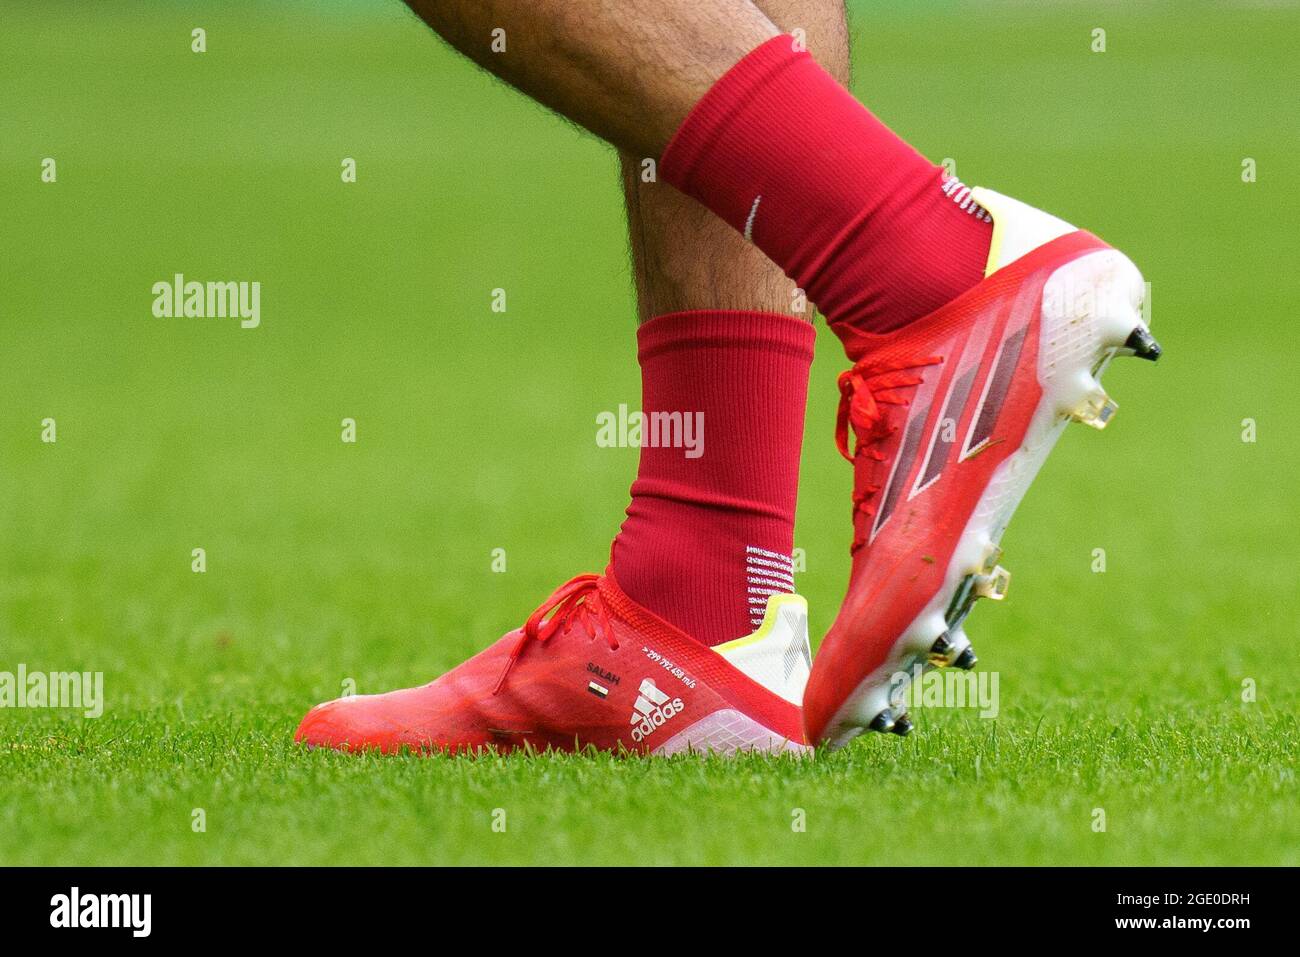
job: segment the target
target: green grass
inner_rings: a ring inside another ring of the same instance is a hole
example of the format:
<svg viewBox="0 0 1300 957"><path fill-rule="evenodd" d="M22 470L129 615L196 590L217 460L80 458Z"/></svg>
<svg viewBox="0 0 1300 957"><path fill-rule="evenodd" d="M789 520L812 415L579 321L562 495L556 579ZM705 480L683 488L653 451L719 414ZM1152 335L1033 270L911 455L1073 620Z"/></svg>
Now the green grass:
<svg viewBox="0 0 1300 957"><path fill-rule="evenodd" d="M1295 314L1300 203L1289 173L1300 143L1289 92L1300 12L1287 8L906 5L907 12L856 7L856 91L932 158L956 157L962 178L1004 190L1093 228L1130 253L1153 283L1154 323L1167 355L1156 368L1119 362L1106 379L1122 410L1105 435L1072 429L1036 485L1003 544L1015 579L1009 600L970 619L982 667L1001 673L1001 715L924 711L910 740L874 736L818 760L382 759L297 751L288 740L303 710L354 680L362 692L421 683L492 641L572 573L602 568L637 454L595 447L595 413L638 400L631 291L613 155L458 60L396 5L120 5L7 5L0 31L0 669L104 671L107 708L100 720L35 710L0 709L0 863L770 863L1299 864L1297 593ZM814 370L797 535L815 632L830 624L847 574L849 472L831 443L838 346L823 334ZM241 331L233 321L153 318L150 285L174 274L262 281L262 328ZM191 27L206 27L209 53L189 52ZM341 157L358 159L358 183L340 183ZM342 417L358 420L357 444L339 442ZM57 158L58 183L39 182L44 156ZM1088 52L1095 26L1107 29L1108 53ZM508 290L508 313L489 311L492 288ZM39 441L43 418L57 419L58 443ZM1258 183L1241 183L1242 158L1258 161ZM207 549L208 572L190 572L192 548ZM490 572L491 549L506 548L508 572ZM1242 419L1257 420L1258 442L1241 442ZM1094 548L1106 549L1107 572L1090 571ZM506 809L506 833L491 830L493 808ZM806 811L806 832L791 831L793 808ZM205 809L206 832L191 830L192 809ZM1093 832L1093 808L1106 810L1106 833Z"/></svg>

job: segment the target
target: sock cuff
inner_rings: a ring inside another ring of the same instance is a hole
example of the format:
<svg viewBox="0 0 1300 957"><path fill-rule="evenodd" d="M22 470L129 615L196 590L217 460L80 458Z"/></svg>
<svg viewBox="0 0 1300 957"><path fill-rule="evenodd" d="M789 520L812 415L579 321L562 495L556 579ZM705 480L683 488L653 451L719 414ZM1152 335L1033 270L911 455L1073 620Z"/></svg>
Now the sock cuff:
<svg viewBox="0 0 1300 957"><path fill-rule="evenodd" d="M807 50L796 50L796 39L788 34L781 34L767 40L742 58L718 79L691 110L670 139L660 160L660 169L664 179L684 192L691 193L691 183L696 167L706 156L727 127L729 121L744 104L751 92L771 84L781 73L805 60L813 61Z"/></svg>
<svg viewBox="0 0 1300 957"><path fill-rule="evenodd" d="M660 315L641 325L637 330L638 360L642 365L658 355L683 350L722 349L754 349L811 363L815 345L815 330L811 322L787 314L741 310L688 310Z"/></svg>

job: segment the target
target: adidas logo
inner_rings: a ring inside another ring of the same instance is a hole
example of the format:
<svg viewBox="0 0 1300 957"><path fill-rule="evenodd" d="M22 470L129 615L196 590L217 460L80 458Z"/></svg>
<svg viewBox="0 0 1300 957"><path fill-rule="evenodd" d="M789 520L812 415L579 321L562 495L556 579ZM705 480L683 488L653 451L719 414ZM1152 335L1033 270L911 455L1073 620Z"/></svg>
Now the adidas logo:
<svg viewBox="0 0 1300 957"><path fill-rule="evenodd" d="M632 726L632 737L635 742L641 742L669 720L684 709L684 703L680 697L670 699L669 695L657 688L653 680L647 677L640 684L639 691L630 720Z"/></svg>

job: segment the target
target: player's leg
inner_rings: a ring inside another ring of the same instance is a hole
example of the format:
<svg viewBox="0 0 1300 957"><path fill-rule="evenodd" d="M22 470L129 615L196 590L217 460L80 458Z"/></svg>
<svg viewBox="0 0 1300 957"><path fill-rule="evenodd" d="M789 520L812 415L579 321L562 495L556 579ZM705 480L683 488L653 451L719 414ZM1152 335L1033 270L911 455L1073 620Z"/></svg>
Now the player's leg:
<svg viewBox="0 0 1300 957"><path fill-rule="evenodd" d="M855 467L853 565L847 598L821 648L802 701L807 739L841 744L864 729L907 733L906 678L922 667L976 663L964 623L976 599L1003 597L1009 577L999 563L999 542L1019 502L1069 420L1104 428L1115 409L1098 378L1117 353L1155 359L1161 354L1142 317L1143 283L1132 262L1088 233L992 191L968 189L930 164L843 91L813 60L779 36L760 44L714 84L674 133L659 166L666 179L711 209L783 267L827 315L854 364L840 379L839 446ZM787 149L803 139L817 145L807 153Z"/></svg>
<svg viewBox="0 0 1300 957"><path fill-rule="evenodd" d="M793 592L791 552L808 371L812 352L811 307L802 303L792 282L764 254L697 202L656 178L654 158L621 155L639 314L644 413L695 411L708 431L708 452L697 459L684 459L677 449L643 445L629 513L611 552L611 572L630 597L708 645L739 639L761 625L770 595ZM764 13L787 32L797 32L815 56L846 84L849 52L843 0L759 0Z"/></svg>
<svg viewBox="0 0 1300 957"><path fill-rule="evenodd" d="M840 742L864 728L907 730L898 717L899 675L924 662L972 664L962 624L975 596L1001 597L1007 576L995 562L1001 533L1068 417L1102 427L1114 410L1096 378L1110 357L1120 352L1154 358L1160 353L1139 314L1141 279L1128 259L1060 220L989 191L972 191L944 175L880 122L752 5L733 0L697 7L694 0L670 0L638 7L601 0L460 0L416 5L424 17L477 61L635 155L653 155L666 140L659 172L752 241L810 294L843 342L855 366L840 379L839 445L855 466L853 569L846 602L821 650L803 701L808 736ZM626 608L630 599L614 588L584 602L594 586L588 581L556 594L560 633ZM489 38L497 26L523 42L523 57L495 60ZM509 660L527 643L555 633L532 620ZM685 102L695 99L684 121L669 133ZM504 655L495 645L483 661Z"/></svg>
<svg viewBox="0 0 1300 957"><path fill-rule="evenodd" d="M710 211L657 176L657 157L642 157L620 153L639 323L645 323L656 316L694 309L756 310L787 314L794 313L810 322L814 314L811 306L796 312L795 283L757 248Z"/></svg>
<svg viewBox="0 0 1300 957"><path fill-rule="evenodd" d="M993 231L987 216L964 189L887 128L749 0L666 0L637 6L615 0L407 0L420 16L462 53L531 96L637 157L662 157L660 172L667 181L697 199L766 253L808 294L841 337L896 328L949 302L982 279Z"/></svg>
<svg viewBox="0 0 1300 957"><path fill-rule="evenodd" d="M706 306L717 309L765 309L772 312L789 312L796 300L797 285L760 250L700 204L658 178L658 152L638 154L625 151L620 154L628 213L628 228L636 281L638 314L642 323L654 316ZM783 33L800 35L817 61L843 86L849 86L849 30L845 18L844 0L757 0L758 7ZM797 151L815 150L812 140L792 146ZM797 312L811 319L813 312L809 307Z"/></svg>
<svg viewBox="0 0 1300 957"><path fill-rule="evenodd" d="M624 0L405 0L420 17L462 54L539 102L634 155L658 157L681 120L711 85L748 52L780 32L752 0L663 0L635 5Z"/></svg>
<svg viewBox="0 0 1300 957"><path fill-rule="evenodd" d="M790 557L806 391L814 334L807 315L791 315L793 284L763 254L685 194L641 174L647 168L638 157L624 156L625 186L641 325L637 335L643 375L643 414L692 422L691 445L642 443L641 462L626 520L613 547L609 573L570 582L541 611L561 623L553 631L536 615L518 637L512 636L424 688L330 703L311 711L299 731L298 739L314 745L391 748L406 745L444 749L587 744L669 752L689 747L723 750L785 748L801 740L797 706L809 669L805 602L794 594ZM847 71L847 40L840 0L770 0L768 8L787 29L798 29L841 75ZM530 637L548 642L547 651L521 655Z"/></svg>
<svg viewBox="0 0 1300 957"><path fill-rule="evenodd" d="M793 593L790 562L798 465L813 334L807 315L791 315L793 285L765 256L692 199L640 173L646 168L636 157L625 157L627 203L642 326L638 333L647 417L661 413L694 423L690 446L644 443L628 518L615 543L607 576L581 578L563 587L524 628L425 688L329 703L307 715L297 738L314 745L395 748L403 745L444 749L589 744L666 752L688 747L722 750L784 748L801 739L797 705L809 670L805 603ZM769 7L787 28L796 29L842 74L847 71L847 43L840 0L771 0ZM520 654L531 639L548 642L546 651Z"/></svg>
<svg viewBox="0 0 1300 957"><path fill-rule="evenodd" d="M794 308L796 284L759 249L696 201L667 184L657 175L658 153L636 154L622 151L621 160L636 285L639 319L642 323L657 315L699 308L761 310L784 313ZM781 32L800 36L817 62L843 86L849 86L850 52L844 0L756 0L756 4ZM790 145L796 154L819 148L810 140ZM800 308L797 312L811 320L813 310Z"/></svg>

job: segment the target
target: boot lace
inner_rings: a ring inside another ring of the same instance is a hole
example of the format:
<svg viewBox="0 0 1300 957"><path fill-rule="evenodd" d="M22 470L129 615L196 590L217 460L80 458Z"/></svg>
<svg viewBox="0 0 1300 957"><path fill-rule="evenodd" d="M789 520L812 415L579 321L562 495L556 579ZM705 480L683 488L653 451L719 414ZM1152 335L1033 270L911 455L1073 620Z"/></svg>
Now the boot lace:
<svg viewBox="0 0 1300 957"><path fill-rule="evenodd" d="M928 356L913 360L878 361L865 358L840 375L838 381L840 396L836 425L836 445L845 459L853 463L859 455L880 463L886 460L879 446L897 431L897 425L889 425L886 406L907 406L914 387L924 380L916 370L941 363L942 357ZM870 482L853 491L853 515L855 522L859 512L871 517L876 512L873 500L882 487ZM863 535L855 534L850 551L855 552L867 542ZM849 428L851 424L856 442L851 452L849 443Z"/></svg>
<svg viewBox="0 0 1300 957"><path fill-rule="evenodd" d="M598 584L601 576L582 573L557 588L527 619L492 692L494 696L502 690L507 676L531 639L543 644L555 634L574 626L582 628L591 640L602 636L613 651L619 647L608 611L600 595Z"/></svg>

